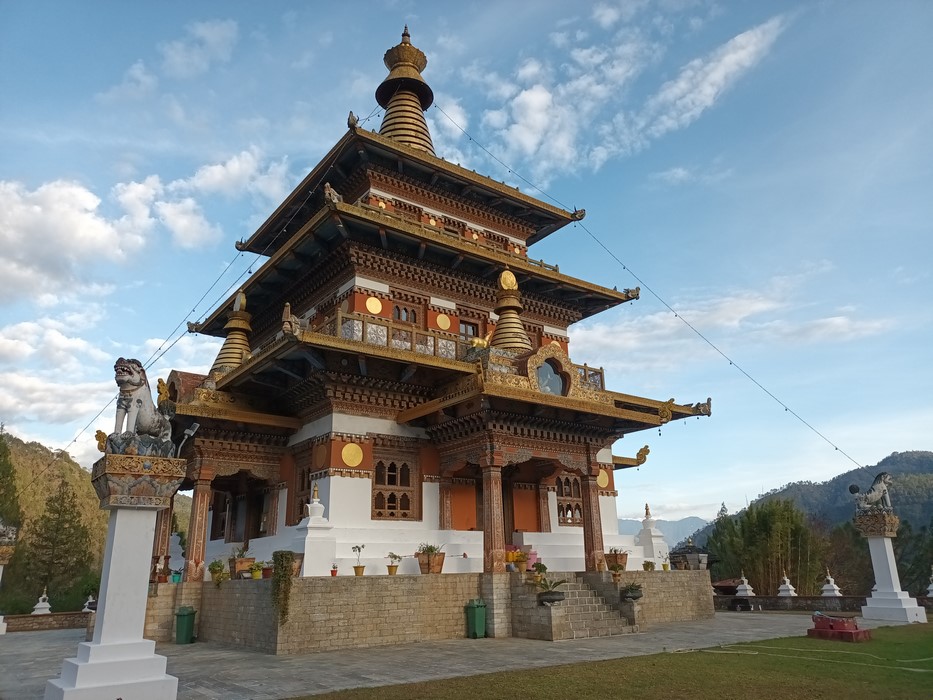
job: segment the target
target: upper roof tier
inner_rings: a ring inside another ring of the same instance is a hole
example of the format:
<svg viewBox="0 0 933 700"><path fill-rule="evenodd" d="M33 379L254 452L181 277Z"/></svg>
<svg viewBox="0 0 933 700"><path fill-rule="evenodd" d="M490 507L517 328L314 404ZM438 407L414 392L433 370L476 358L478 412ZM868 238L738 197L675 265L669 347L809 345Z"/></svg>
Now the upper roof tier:
<svg viewBox="0 0 933 700"><path fill-rule="evenodd" d="M524 238L525 245L531 245L560 228L583 217L584 211L568 212L527 195L515 188L437 157L423 112L433 103L433 93L420 74L428 62L422 51L413 46L406 26L401 43L386 52L384 61L390 73L376 90L376 100L387 110L378 134L358 127L352 112L348 124L349 130L248 240L237 245L238 249L271 256L319 209L323 201L323 183L328 182L339 192L347 192L345 185L360 168L375 165L387 167L418 182L419 186L443 196L461 198L476 206L515 221L528 232Z"/></svg>

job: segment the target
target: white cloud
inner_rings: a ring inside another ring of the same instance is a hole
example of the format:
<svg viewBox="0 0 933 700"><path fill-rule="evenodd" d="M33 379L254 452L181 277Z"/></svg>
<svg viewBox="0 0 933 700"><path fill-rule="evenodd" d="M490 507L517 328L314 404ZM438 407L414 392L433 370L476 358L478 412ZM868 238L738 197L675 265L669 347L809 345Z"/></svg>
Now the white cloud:
<svg viewBox="0 0 933 700"><path fill-rule="evenodd" d="M163 69L167 75L179 78L190 78L207 72L213 63L229 61L238 36L238 26L234 20L216 20L192 23L186 27L187 38L162 44L158 48L163 58Z"/></svg>
<svg viewBox="0 0 933 700"><path fill-rule="evenodd" d="M469 130L469 116L458 99L442 93L438 93L435 100L436 104L449 118L442 114L435 121L442 138L448 141L459 141L463 136L461 129Z"/></svg>
<svg viewBox="0 0 933 700"><path fill-rule="evenodd" d="M694 179L694 175L689 169L677 166L667 170L651 174L649 178L663 181L670 184L678 184L690 181Z"/></svg>
<svg viewBox="0 0 933 700"><path fill-rule="evenodd" d="M111 103L123 100L139 100L154 94L158 85L158 78L148 71L143 61L139 59L125 72L122 82L106 91L98 94L96 98L104 103Z"/></svg>
<svg viewBox="0 0 933 700"><path fill-rule="evenodd" d="M0 180L0 276L4 281L5 293L1 299L8 303L23 297L35 297L42 293L54 294L66 291L75 295L81 295L91 283L81 265L101 259L121 262L144 245L144 239L140 232L117 225L99 212L101 199L79 183L55 180L30 191L22 183Z"/></svg>
<svg viewBox="0 0 933 700"><path fill-rule="evenodd" d="M619 7L610 5L606 3L598 3L594 8L592 14L593 19L604 29L608 29L618 21L621 17L621 11Z"/></svg>
<svg viewBox="0 0 933 700"><path fill-rule="evenodd" d="M180 247L186 249L196 248L214 243L221 238L222 232L219 227L213 225L206 220L199 204L192 197L186 197L179 200L170 202L162 201L156 202L155 207L159 220L171 233L173 242Z"/></svg>
<svg viewBox="0 0 933 700"><path fill-rule="evenodd" d="M668 132L683 128L698 118L704 111L712 106L721 95L754 66L766 55L785 26L784 20L779 15L754 28L736 36L703 59L695 59L687 64L676 78L664 84L648 102L641 116L647 134L652 138L657 138Z"/></svg>

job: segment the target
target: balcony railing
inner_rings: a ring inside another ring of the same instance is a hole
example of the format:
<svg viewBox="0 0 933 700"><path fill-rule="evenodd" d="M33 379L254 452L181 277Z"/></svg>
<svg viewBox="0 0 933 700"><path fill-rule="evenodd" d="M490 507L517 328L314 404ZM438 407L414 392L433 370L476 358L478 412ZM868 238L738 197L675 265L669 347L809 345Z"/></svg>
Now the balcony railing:
<svg viewBox="0 0 933 700"><path fill-rule="evenodd" d="M451 360L463 360L471 344L461 337L418 329L408 324L396 323L390 320L339 311L334 316L326 320L312 330L317 332L349 340L400 350L404 350Z"/></svg>
<svg viewBox="0 0 933 700"><path fill-rule="evenodd" d="M593 368L585 364L581 365L574 364L573 367L577 375L580 385L600 390L605 390L605 385L604 372L603 368Z"/></svg>

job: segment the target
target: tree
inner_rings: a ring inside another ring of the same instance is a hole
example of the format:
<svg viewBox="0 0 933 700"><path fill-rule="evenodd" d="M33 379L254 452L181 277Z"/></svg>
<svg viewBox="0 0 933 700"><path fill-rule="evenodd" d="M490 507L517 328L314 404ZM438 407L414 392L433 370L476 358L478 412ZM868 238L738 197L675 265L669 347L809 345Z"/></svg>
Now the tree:
<svg viewBox="0 0 933 700"><path fill-rule="evenodd" d="M17 527L22 526L22 513L20 508L15 478L15 471L13 466L9 448L7 444L2 424L0 424L0 523Z"/></svg>
<svg viewBox="0 0 933 700"><path fill-rule="evenodd" d="M48 587L50 594L62 593L69 589L88 571L91 559L89 548L89 532L81 518L75 493L63 478L56 490L48 497L44 511L29 533L27 545L28 552L26 578L34 590Z"/></svg>
<svg viewBox="0 0 933 700"><path fill-rule="evenodd" d="M790 500L769 500L754 503L733 518L720 512L707 543L708 550L719 560L714 567L714 577L719 578L736 577L743 571L755 589L766 595L775 595L784 575L790 577L801 595L817 595L822 579L822 566L825 541L809 527L804 515Z"/></svg>

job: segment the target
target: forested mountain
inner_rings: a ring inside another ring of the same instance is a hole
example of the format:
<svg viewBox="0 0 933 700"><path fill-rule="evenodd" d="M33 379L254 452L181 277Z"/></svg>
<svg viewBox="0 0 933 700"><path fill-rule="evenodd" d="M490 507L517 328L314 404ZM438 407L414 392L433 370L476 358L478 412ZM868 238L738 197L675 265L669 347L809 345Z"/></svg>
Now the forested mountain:
<svg viewBox="0 0 933 700"><path fill-rule="evenodd" d="M759 497L759 501L788 499L809 516L825 521L830 527L852 519L854 512L854 499L848 490L851 484L858 485L863 492L869 488L878 473L887 472L893 476L893 482L889 490L895 512L902 521L908 521L916 527L929 524L933 516L933 452L925 451L894 452L873 467L855 469L841 474L826 482L795 482L769 492Z"/></svg>

